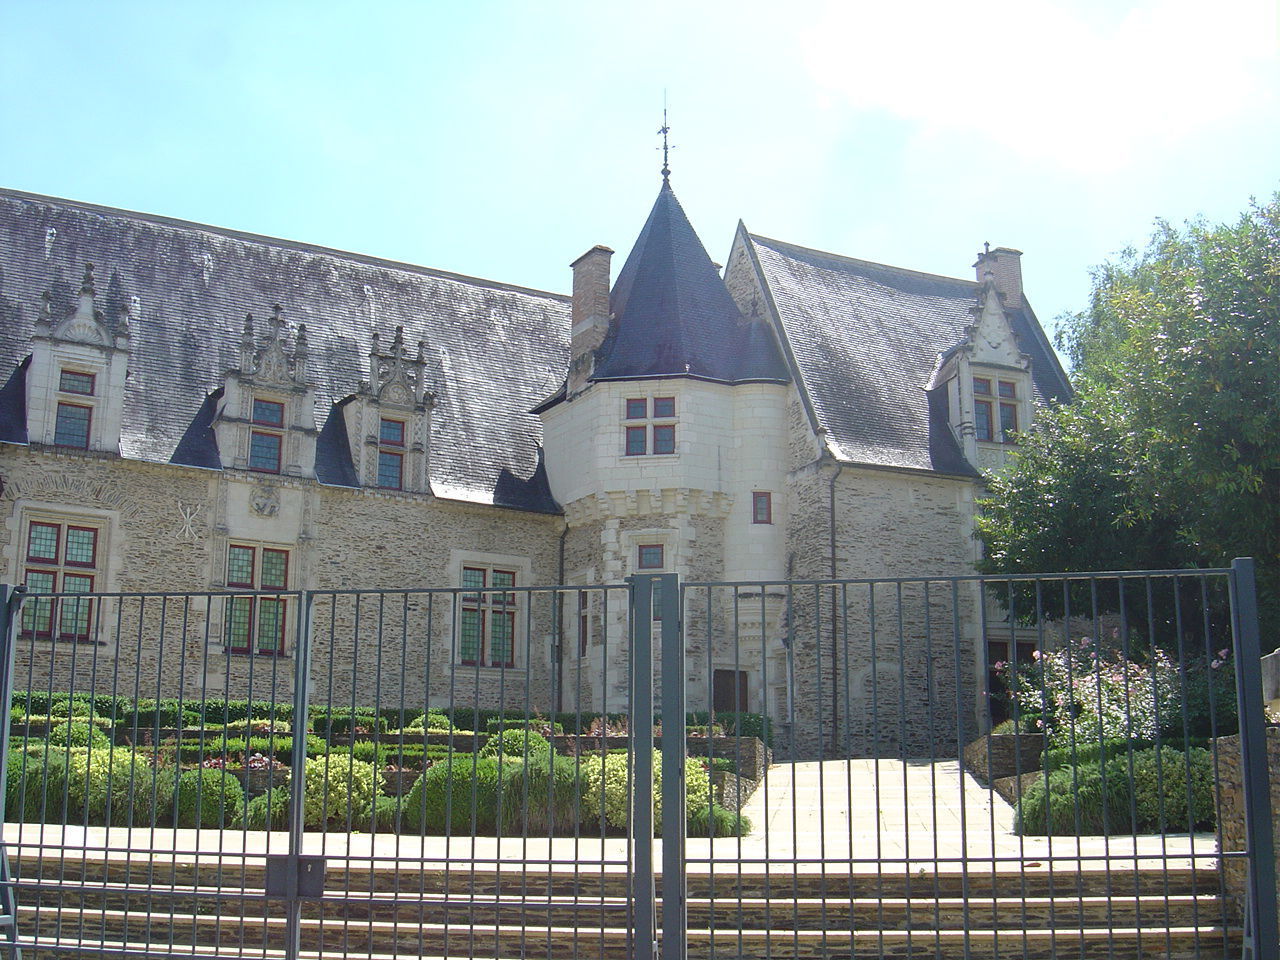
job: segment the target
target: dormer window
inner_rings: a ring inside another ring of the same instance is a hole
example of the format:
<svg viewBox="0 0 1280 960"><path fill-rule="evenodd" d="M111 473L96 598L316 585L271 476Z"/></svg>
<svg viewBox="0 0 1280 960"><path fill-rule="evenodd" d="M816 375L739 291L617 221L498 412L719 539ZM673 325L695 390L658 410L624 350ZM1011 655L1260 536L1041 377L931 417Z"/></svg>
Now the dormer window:
<svg viewBox="0 0 1280 960"><path fill-rule="evenodd" d="M255 429L251 433L249 469L257 472L279 473L281 466L281 454L283 439L282 434ZM279 402L254 398L252 410L252 423L257 426L284 428L284 404Z"/></svg>
<svg viewBox="0 0 1280 960"><path fill-rule="evenodd" d="M1018 429L1017 386L1015 382L984 377L973 377L973 391L975 399L975 436L978 441L1011 443ZM999 434L994 431L998 422Z"/></svg>
<svg viewBox="0 0 1280 960"><path fill-rule="evenodd" d="M403 488L404 467L405 423L396 419L381 418L379 428L379 445L377 471L377 485L382 488L399 490Z"/></svg>
<svg viewBox="0 0 1280 960"><path fill-rule="evenodd" d="M77 394L83 396L93 396L95 386L95 374L63 369L60 373L59 384L59 391L63 393Z"/></svg>
<svg viewBox="0 0 1280 960"><path fill-rule="evenodd" d="M92 419L92 407L59 401L57 404L54 437L54 445L59 446L88 449Z"/></svg>

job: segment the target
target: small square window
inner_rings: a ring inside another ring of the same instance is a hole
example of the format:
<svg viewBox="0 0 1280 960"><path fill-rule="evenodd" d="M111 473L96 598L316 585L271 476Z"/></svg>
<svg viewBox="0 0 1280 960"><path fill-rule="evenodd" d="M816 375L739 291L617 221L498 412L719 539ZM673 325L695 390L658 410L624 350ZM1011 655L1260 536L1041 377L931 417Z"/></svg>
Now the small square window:
<svg viewBox="0 0 1280 960"><path fill-rule="evenodd" d="M89 444L91 417L91 408L74 404L57 403L54 440L54 445L87 449Z"/></svg>
<svg viewBox="0 0 1280 960"><path fill-rule="evenodd" d="M68 526L66 534L66 542L64 562L68 565L81 566L94 566L96 562L96 550L97 530L92 528Z"/></svg>
<svg viewBox="0 0 1280 960"><path fill-rule="evenodd" d="M91 374L68 370L60 370L59 390L63 392L89 396L93 395L95 384L95 376Z"/></svg>
<svg viewBox="0 0 1280 960"><path fill-rule="evenodd" d="M757 491L752 493L752 522L758 524L772 524L771 500L771 492L766 492Z"/></svg>
<svg viewBox="0 0 1280 960"><path fill-rule="evenodd" d="M661 570L664 565L664 544L643 544L638 546L637 561L637 568L643 570Z"/></svg>
<svg viewBox="0 0 1280 960"><path fill-rule="evenodd" d="M227 586L235 586L253 588L254 584L255 548L234 545L229 548L227 574Z"/></svg>
<svg viewBox="0 0 1280 960"><path fill-rule="evenodd" d="M29 530L27 559L31 561L56 563L58 559L60 532L60 526L56 524L38 523L32 522Z"/></svg>
<svg viewBox="0 0 1280 960"><path fill-rule="evenodd" d="M675 425L655 425L653 429L653 451L654 455L663 454L672 454L676 453L675 436Z"/></svg>
<svg viewBox="0 0 1280 960"><path fill-rule="evenodd" d="M264 400L254 398L252 418L254 423L269 426L282 427L284 423L284 404L279 402Z"/></svg>
<svg viewBox="0 0 1280 960"><path fill-rule="evenodd" d="M380 443L396 446L403 446L405 437L405 425L402 421L386 419L380 419Z"/></svg>
<svg viewBox="0 0 1280 960"><path fill-rule="evenodd" d="M255 431L251 435L249 469L254 471L276 473L280 472L282 437L276 434L263 433Z"/></svg>
<svg viewBox="0 0 1280 960"><path fill-rule="evenodd" d="M646 428L641 426L626 427L625 436L625 455L630 456L644 455L646 451Z"/></svg>
<svg viewBox="0 0 1280 960"><path fill-rule="evenodd" d="M653 399L653 418L671 418L675 417L675 397L658 397Z"/></svg>
<svg viewBox="0 0 1280 960"><path fill-rule="evenodd" d="M998 383L998 390L1000 398L1011 399L1016 398L1016 387L1013 382L1000 380Z"/></svg>
<svg viewBox="0 0 1280 960"><path fill-rule="evenodd" d="M644 398L635 398L626 400L626 419L642 419L647 417L647 400Z"/></svg>
<svg viewBox="0 0 1280 960"><path fill-rule="evenodd" d="M403 485L403 454L387 451L378 451L378 486L382 488L400 490Z"/></svg>
<svg viewBox="0 0 1280 960"><path fill-rule="evenodd" d="M975 377L973 380L973 391L975 394L988 396L992 394L992 382L990 378L985 378Z"/></svg>

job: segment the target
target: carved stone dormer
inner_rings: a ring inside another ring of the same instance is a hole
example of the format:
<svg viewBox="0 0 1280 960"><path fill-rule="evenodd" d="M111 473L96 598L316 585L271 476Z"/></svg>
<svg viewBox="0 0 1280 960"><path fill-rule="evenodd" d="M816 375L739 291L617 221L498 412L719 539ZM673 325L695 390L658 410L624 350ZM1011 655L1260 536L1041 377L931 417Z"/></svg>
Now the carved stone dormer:
<svg viewBox="0 0 1280 960"><path fill-rule="evenodd" d="M383 350L379 335L374 332L369 356L368 380L361 383L358 392L347 401L344 412L350 448L360 486L420 493L429 492L429 463L431 412L436 404L436 396L427 381L426 345L419 340L415 356L406 351L403 327L397 326L389 349Z"/></svg>
<svg viewBox="0 0 1280 960"><path fill-rule="evenodd" d="M1029 428L1033 411L1031 357L1021 349L1011 318L1007 294L1001 289L999 279L988 271L982 278L970 314L974 320L966 327L963 341L941 358L929 389L947 384L950 426L970 463L984 471L1001 467L1017 434Z"/></svg>
<svg viewBox="0 0 1280 960"><path fill-rule="evenodd" d="M317 431L315 423L315 388L308 375L308 346L305 325L300 323L291 350L288 341L288 327L277 304L266 322L266 338L259 340L253 315L247 315L241 333L239 368L227 372L222 403L214 427L224 467L314 479Z"/></svg>
<svg viewBox="0 0 1280 960"><path fill-rule="evenodd" d="M52 291L46 291L32 337L32 361L27 380L28 435L32 442L68 448L118 453L132 324L130 314L138 312L137 298L112 308L110 317L100 308L92 264L86 266L74 308L66 304L59 311Z"/></svg>

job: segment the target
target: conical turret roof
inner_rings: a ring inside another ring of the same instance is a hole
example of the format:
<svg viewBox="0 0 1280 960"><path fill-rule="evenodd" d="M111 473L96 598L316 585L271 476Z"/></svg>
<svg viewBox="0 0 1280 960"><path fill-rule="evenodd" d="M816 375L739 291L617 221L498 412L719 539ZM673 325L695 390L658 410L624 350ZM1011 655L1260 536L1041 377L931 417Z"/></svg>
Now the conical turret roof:
<svg viewBox="0 0 1280 960"><path fill-rule="evenodd" d="M764 322L744 318L684 213L669 183L665 179L658 198L613 288L610 305L613 318L606 338L597 352L593 380L643 378L684 375L725 382L789 380L789 374L774 337Z"/></svg>

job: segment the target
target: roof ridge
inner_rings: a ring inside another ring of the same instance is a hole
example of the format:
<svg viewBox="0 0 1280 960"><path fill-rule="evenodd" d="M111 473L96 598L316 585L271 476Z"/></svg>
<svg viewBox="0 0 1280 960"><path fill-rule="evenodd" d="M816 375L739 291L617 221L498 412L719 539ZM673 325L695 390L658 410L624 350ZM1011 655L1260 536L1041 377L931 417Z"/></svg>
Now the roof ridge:
<svg viewBox="0 0 1280 960"><path fill-rule="evenodd" d="M808 247L748 232L748 236L753 242L758 241L778 247L803 251L851 264L860 264L908 276L958 283L977 289L979 285L978 281L922 271L861 259Z"/></svg>
<svg viewBox="0 0 1280 960"><path fill-rule="evenodd" d="M571 295L492 280L392 259L331 247L172 217L1 187L0 197L66 207L106 216L117 216L176 229L201 231L229 238L306 252L329 255L365 265L387 267L413 273L547 298L568 303L572 300Z"/></svg>

